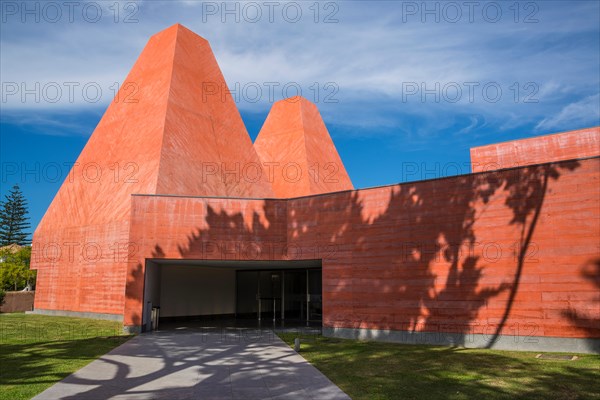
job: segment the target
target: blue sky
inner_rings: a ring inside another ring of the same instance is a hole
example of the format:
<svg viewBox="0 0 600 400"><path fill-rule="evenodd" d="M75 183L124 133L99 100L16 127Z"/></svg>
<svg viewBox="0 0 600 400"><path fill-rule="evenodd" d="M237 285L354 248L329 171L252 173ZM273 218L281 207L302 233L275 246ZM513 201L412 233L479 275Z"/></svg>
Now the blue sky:
<svg viewBox="0 0 600 400"><path fill-rule="evenodd" d="M258 2L144 1L49 2L2 2L0 33L2 94L0 119L1 197L17 182L29 200L32 227L36 226L99 120L112 97L115 86L121 83L151 35L178 22L209 40L229 86L241 92L236 101L252 138L256 137L273 101L301 90L301 94L317 104L355 186L359 188L468 172L469 148L478 145L600 125L600 2L596 1L541 1L411 2L402 1ZM272 99L268 89L275 82Z"/></svg>

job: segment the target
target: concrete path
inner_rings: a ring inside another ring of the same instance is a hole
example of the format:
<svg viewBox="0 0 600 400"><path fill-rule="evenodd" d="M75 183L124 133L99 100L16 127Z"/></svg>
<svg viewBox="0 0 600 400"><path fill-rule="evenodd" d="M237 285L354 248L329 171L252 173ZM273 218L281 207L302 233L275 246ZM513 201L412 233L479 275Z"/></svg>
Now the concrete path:
<svg viewBox="0 0 600 400"><path fill-rule="evenodd" d="M214 400L229 399L260 400L307 399L323 400L330 399L350 399L347 395L269 330L227 329L208 329L192 331L170 331L139 335L74 373L37 396L35 400L50 399L206 399Z"/></svg>

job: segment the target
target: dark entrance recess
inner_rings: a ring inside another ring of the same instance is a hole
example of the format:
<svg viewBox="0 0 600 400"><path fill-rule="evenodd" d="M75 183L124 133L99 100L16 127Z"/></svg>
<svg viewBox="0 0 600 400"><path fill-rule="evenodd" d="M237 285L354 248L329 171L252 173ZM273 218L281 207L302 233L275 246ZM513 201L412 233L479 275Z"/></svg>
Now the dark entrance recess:
<svg viewBox="0 0 600 400"><path fill-rule="evenodd" d="M268 326L274 324L287 327L296 326L321 326L322 318L322 272L320 260L280 261L167 260L161 259L148 259L146 263L144 298L143 330L150 330L152 308L160 307L159 327L172 322L194 321L194 325L215 324L238 326Z"/></svg>
<svg viewBox="0 0 600 400"><path fill-rule="evenodd" d="M241 270L236 270L236 318L255 318L259 320L270 319L274 321L281 320L292 320L309 322L322 320L322 300L321 269L293 269L249 271Z"/></svg>

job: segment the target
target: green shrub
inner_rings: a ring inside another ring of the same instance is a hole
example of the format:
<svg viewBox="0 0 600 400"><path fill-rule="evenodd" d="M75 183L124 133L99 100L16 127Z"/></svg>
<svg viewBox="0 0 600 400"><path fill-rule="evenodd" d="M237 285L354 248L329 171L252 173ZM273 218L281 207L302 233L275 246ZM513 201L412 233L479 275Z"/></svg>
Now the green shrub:
<svg viewBox="0 0 600 400"><path fill-rule="evenodd" d="M0 288L7 290L11 290L16 291L21 290L27 286L35 286L36 271L30 269L31 249L29 245L16 250L5 247L0 252Z"/></svg>

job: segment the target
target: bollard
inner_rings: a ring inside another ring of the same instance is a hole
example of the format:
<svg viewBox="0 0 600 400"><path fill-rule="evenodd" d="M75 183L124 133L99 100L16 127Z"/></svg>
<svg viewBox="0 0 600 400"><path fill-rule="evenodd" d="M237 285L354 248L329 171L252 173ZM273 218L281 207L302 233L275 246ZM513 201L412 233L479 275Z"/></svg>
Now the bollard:
<svg viewBox="0 0 600 400"><path fill-rule="evenodd" d="M297 352L301 351L300 350L300 340L299 338L295 338L294 341L294 350Z"/></svg>

